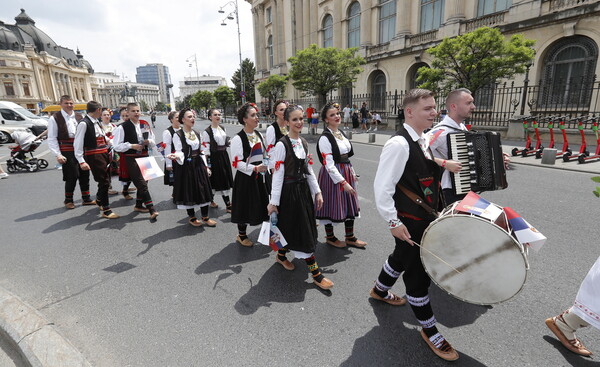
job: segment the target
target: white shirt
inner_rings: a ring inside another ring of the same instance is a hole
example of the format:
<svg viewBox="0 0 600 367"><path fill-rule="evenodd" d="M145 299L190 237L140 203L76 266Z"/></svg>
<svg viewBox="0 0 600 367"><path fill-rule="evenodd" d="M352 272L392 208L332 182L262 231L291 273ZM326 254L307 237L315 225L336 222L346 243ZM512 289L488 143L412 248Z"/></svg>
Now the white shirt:
<svg viewBox="0 0 600 367"><path fill-rule="evenodd" d="M403 174L410 154L410 149L408 141L402 136L394 136L387 141L382 150L374 182L374 192L375 200L378 211L384 220L389 223L395 221L399 222L393 197L396 190L396 186ZM423 134L419 136L412 127L404 123L404 127L415 142L422 138L420 145L427 158L432 159L428 150L428 141Z"/></svg>
<svg viewBox="0 0 600 367"><path fill-rule="evenodd" d="M74 143L74 153L77 160L80 164L85 163L84 154L84 140L85 134L87 130L87 124L85 120L80 121L77 126ZM95 137L104 136L104 131L100 125L99 121L88 115L87 117L91 120L94 125L95 133Z"/></svg>
<svg viewBox="0 0 600 367"><path fill-rule="evenodd" d="M351 109L348 107L346 107L342 110L344 114L344 117L345 119L350 118Z"/></svg>
<svg viewBox="0 0 600 367"><path fill-rule="evenodd" d="M255 165L247 163L247 161L243 160L243 149L242 142L239 135L236 134L231 140L231 147L230 145L232 163L237 161L235 169L249 176L251 176L254 170ZM258 136L262 136L258 131L254 131L252 134L244 133L249 137L254 137L257 142L261 142ZM266 151L264 146L265 145L261 143L262 148L264 153ZM254 144L250 144L251 148L256 142Z"/></svg>
<svg viewBox="0 0 600 367"><path fill-rule="evenodd" d="M48 146L51 151L57 157L61 155L60 148L58 142L58 127L53 114L50 118L48 122ZM66 123L67 130L70 138L74 138L76 131L77 127L77 123L74 112L69 116L65 111L61 109L61 113Z"/></svg>
<svg viewBox="0 0 600 367"><path fill-rule="evenodd" d="M172 136L169 130L168 129L163 132L162 136L162 140L165 145L165 156L171 153ZM165 164L167 168L171 168L172 166L172 161L169 159L165 159ZM175 133L181 129L182 128L174 128Z"/></svg>
<svg viewBox="0 0 600 367"><path fill-rule="evenodd" d="M114 131L113 146L115 151L120 152L124 152L128 150L132 149L130 143L124 141L124 131L121 123ZM142 131L140 127L140 122L136 123L132 121L136 131L138 139L139 144L143 143L143 138ZM154 147L154 134L151 130L143 129L147 130L148 134L149 148Z"/></svg>
<svg viewBox="0 0 600 367"><path fill-rule="evenodd" d="M461 131L465 131L467 130L464 124L455 122L453 119L446 115L444 119L433 129L427 133L427 138L434 156L435 158L448 159L448 153L447 134L451 132ZM441 181L442 189L451 189L452 187L450 172L444 169Z"/></svg>
<svg viewBox="0 0 600 367"><path fill-rule="evenodd" d="M282 142L278 142L272 152L272 160L275 162L282 162L278 168L274 170L272 178L272 184L270 204L277 206L279 206L280 200L285 174L285 169L286 147ZM304 176L306 177L311 193L313 197L321 191L311 165L307 163L309 174ZM306 158L306 154L303 147L301 140L290 139L292 143L293 152L297 158L302 159Z"/></svg>
<svg viewBox="0 0 600 367"><path fill-rule="evenodd" d="M345 180L336 167L335 164L332 153L332 148L328 138L321 136L318 141L319 147L321 154L326 154L326 169L332 180L336 184ZM335 140L339 148L340 154L346 154L350 152L352 146L349 140L344 136L342 140L334 137L334 141ZM323 157L317 157L322 163Z"/></svg>
<svg viewBox="0 0 600 367"><path fill-rule="evenodd" d="M175 150L176 161L179 165L183 165L185 156L184 152L182 151L183 145L180 138L178 134L173 134L173 143ZM197 137L192 140L187 137L187 133L184 132L186 143L190 146L192 150L198 150L203 141ZM206 166L207 165L206 156L203 154L200 155ZM192 131L194 135L195 133ZM167 160L170 161L170 159Z"/></svg>

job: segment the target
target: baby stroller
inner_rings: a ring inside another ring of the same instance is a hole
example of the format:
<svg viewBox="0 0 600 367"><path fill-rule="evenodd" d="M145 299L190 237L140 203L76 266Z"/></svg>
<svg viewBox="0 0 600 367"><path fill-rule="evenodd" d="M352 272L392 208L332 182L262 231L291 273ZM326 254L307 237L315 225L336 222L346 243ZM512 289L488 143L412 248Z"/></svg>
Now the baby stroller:
<svg viewBox="0 0 600 367"><path fill-rule="evenodd" d="M13 173L22 170L32 172L48 167L48 161L41 158L34 158L33 153L41 143L41 140L37 140L35 135L33 135L30 131L24 130L17 130L10 135L17 144L8 147L11 149L11 158L7 162L7 168L8 172ZM27 157L27 153L29 153L29 157Z"/></svg>

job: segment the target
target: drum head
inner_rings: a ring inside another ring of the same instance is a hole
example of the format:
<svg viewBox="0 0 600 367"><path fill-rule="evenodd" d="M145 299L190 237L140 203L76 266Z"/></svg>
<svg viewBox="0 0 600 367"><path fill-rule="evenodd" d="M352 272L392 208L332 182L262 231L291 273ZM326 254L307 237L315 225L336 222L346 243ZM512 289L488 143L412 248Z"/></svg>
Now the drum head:
<svg viewBox="0 0 600 367"><path fill-rule="evenodd" d="M490 305L505 301L516 295L522 288L526 280L527 262L520 246L512 236L498 226L483 218L467 215L451 215L442 217L431 223L424 233L421 245L421 258L425 269L435 283L451 295L466 302L483 305Z"/></svg>

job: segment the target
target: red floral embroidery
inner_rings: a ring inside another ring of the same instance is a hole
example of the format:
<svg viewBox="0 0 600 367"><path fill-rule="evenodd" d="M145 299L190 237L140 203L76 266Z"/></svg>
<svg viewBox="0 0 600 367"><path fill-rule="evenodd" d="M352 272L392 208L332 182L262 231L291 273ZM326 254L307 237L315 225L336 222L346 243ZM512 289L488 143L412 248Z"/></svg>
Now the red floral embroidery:
<svg viewBox="0 0 600 367"><path fill-rule="evenodd" d="M321 153L323 164L324 165L326 165L326 157L327 155L331 155L333 153Z"/></svg>
<svg viewBox="0 0 600 367"><path fill-rule="evenodd" d="M314 161L313 163L313 159L312 154L308 154L308 163L309 165L313 165Z"/></svg>

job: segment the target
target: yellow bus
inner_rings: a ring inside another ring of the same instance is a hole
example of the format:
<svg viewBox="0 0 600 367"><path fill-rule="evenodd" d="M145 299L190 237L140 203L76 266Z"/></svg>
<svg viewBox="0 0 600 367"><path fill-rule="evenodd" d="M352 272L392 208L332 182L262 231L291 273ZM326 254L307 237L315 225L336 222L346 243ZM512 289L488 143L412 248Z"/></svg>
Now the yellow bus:
<svg viewBox="0 0 600 367"><path fill-rule="evenodd" d="M62 106L58 105L50 105L46 107L40 111L49 114L60 111ZM87 106L87 104L75 104L74 107L74 111L77 112L85 113Z"/></svg>

